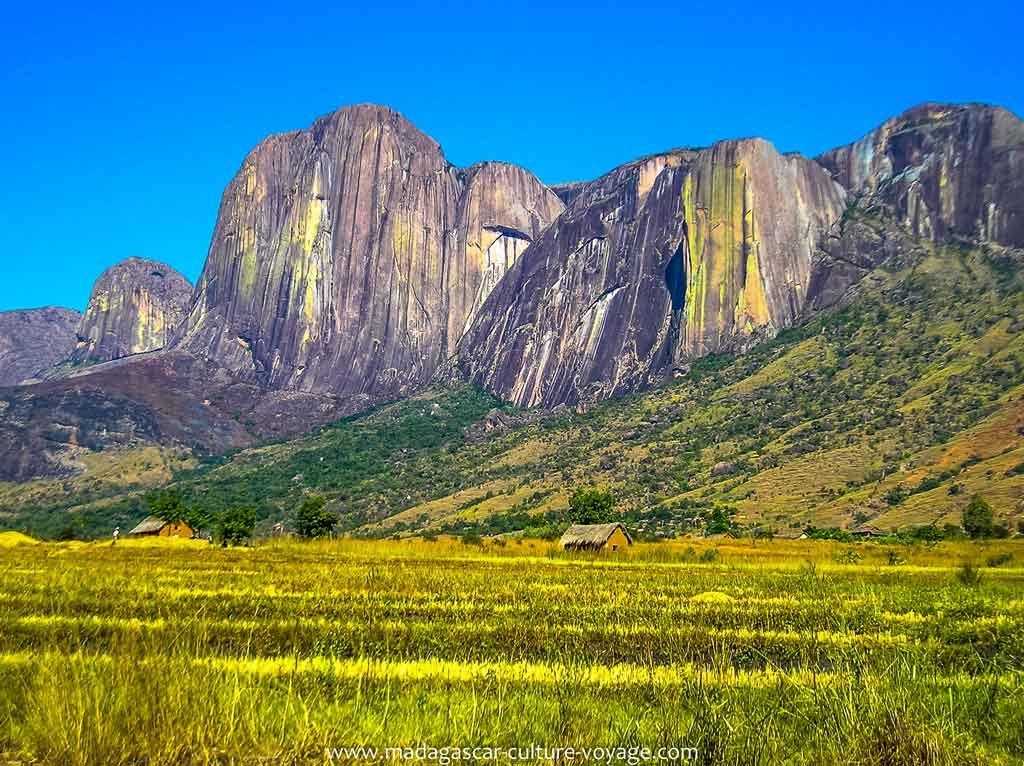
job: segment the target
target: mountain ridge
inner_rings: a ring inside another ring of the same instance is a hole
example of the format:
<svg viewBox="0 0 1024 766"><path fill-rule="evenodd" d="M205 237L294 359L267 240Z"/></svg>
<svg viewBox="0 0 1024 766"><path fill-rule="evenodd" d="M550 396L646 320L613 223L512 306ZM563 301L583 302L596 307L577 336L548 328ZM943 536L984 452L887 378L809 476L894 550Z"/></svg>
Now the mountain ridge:
<svg viewBox="0 0 1024 766"><path fill-rule="evenodd" d="M600 398L639 388L688 358L744 345L741 336L780 330L796 321L817 242L842 213L845 194L818 165L802 157L783 157L763 138L722 141L702 150L685 149L653 155L625 164L581 188L566 211L525 254L485 306L459 355L459 366L472 380L521 405L554 405L586 398L589 385Z"/></svg>
<svg viewBox="0 0 1024 766"><path fill-rule="evenodd" d="M547 187L525 169L493 160L458 169L444 158L440 145L391 109L367 106L327 114L307 129L268 137L257 145L225 192L209 259L185 320L166 350L66 371L48 384L0 391L0 428L5 434L2 480L88 483L100 449L125 456L154 447L191 452L198 459L298 437L338 419L369 412L443 382L470 380L505 400L556 412L617 408L622 396L645 398L735 353L751 350L870 299L888 275L942 262L996 290L1001 268L1015 274L1020 253L999 240L1015 234L1018 185L1003 172L1019 161L1014 129L991 130L967 107L949 107L963 129L919 119L897 138L878 127L859 140L875 157L870 184L842 190L826 166L798 154L781 154L763 138L722 141L702 149L676 149L635 159L592 181ZM929 197L932 182L965 197L1000 189L992 225L963 224L962 207ZM469 408L487 433L527 427L534 419L483 418ZM962 248L987 265L968 269L935 248ZM940 169L967 155L978 172L953 174ZM396 494L381 502L405 515L413 512ZM838 169L857 142L831 150ZM886 122L894 124L917 109L926 117L939 108L925 104ZM381 273L401 288L374 291ZM248 257L254 266L250 287L241 264ZM918 375L892 362L901 377ZM1004 159L989 162L993 144ZM943 286L944 301L961 299ZM535 490L562 497L548 485ZM951 310L939 301L934 314ZM344 329L347 346L335 344Z"/></svg>

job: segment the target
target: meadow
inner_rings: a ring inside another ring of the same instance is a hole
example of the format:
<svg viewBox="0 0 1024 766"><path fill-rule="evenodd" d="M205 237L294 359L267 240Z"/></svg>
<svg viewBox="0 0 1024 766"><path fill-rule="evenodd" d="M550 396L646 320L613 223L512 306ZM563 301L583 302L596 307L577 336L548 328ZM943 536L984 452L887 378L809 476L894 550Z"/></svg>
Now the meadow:
<svg viewBox="0 0 1024 766"><path fill-rule="evenodd" d="M16 545L0 548L0 763L86 764L328 763L328 747L454 747L601 746L617 749L627 763L629 748L691 747L706 764L1010 764L1024 760L1024 546L1017 541L906 546L797 541L698 541L636 545L623 555L566 555L549 542L523 540L473 545L445 540L274 542L251 548L220 548L193 541Z"/></svg>

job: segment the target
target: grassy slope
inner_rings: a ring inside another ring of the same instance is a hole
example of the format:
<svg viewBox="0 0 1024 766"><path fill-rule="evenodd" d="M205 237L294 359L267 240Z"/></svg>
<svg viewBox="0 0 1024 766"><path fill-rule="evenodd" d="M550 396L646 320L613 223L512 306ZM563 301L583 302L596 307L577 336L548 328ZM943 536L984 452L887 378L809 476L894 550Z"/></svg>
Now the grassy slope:
<svg viewBox="0 0 1024 766"><path fill-rule="evenodd" d="M345 528L376 534L461 524L487 532L525 526L523 513L560 512L572 487L595 482L613 487L632 522L650 533L670 534L688 529L695 518L717 504L735 509L738 523L786 529L808 524L846 526L865 521L886 529L938 520L955 520L973 492L983 492L1005 522L1017 524L1024 490L1024 436L1024 306L1019 269L983 252L938 246L924 251L915 266L896 272L876 271L864 282L857 301L738 357L710 357L694 363L687 375L655 391L597 405L585 413L556 413L478 442L467 441L463 431L497 404L491 397L465 388L431 392L334 425L304 439L247 451L178 475L176 483L194 502L214 511L239 502L255 505L264 524L289 515L305 492L323 492L342 515ZM77 479L28 508L0 487L0 508L7 506L6 526L39 530L68 506L81 508ZM82 527L99 529L133 520L142 510L136 494L85 506ZM910 494L898 503L886 499L896 488Z"/></svg>

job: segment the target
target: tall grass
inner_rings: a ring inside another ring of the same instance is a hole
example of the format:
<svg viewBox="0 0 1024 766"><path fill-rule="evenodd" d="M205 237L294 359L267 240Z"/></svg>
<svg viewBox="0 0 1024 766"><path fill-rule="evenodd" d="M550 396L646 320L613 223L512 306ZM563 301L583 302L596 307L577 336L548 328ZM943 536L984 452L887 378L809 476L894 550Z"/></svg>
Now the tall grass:
<svg viewBox="0 0 1024 766"><path fill-rule="evenodd" d="M699 555L640 549L625 557L549 557L543 542L469 551L457 543L342 542L280 543L246 551L188 547L34 546L9 550L0 561L0 759L47 764L123 764L324 763L328 746L527 746L697 746L704 764L1010 764L1024 759L1024 604L1024 570L1000 565L969 589L958 580L957 564L978 555L964 546L945 563L887 568L868 553L860 564L836 564L834 550L784 546L797 557L771 557L770 546L719 546L720 561L701 564Z"/></svg>

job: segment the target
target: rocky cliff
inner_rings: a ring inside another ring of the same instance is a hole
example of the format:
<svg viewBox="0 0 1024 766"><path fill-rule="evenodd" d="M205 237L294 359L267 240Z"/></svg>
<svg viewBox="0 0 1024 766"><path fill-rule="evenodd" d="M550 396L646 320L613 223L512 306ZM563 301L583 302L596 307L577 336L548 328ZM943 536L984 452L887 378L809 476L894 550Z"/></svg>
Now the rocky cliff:
<svg viewBox="0 0 1024 766"><path fill-rule="evenodd" d="M16 385L42 371L67 359L74 349L76 341L76 329L81 316L77 311L61 308L48 307L37 309L0 312L0 387Z"/></svg>
<svg viewBox="0 0 1024 766"><path fill-rule="evenodd" d="M533 175L519 167L505 163L488 162L472 166L465 174L465 185L459 201L456 230L459 258L455 261L459 269L451 277L453 300L449 308L448 348L453 349L484 301L518 257L564 209L564 205L554 193L540 183Z"/></svg>
<svg viewBox="0 0 1024 766"><path fill-rule="evenodd" d="M484 304L458 350L458 365L471 379L519 405L532 406L597 399L637 389L693 358L714 352L736 350L794 323L802 312L814 257L823 239L844 209L845 193L818 164L797 156L783 156L762 139L721 142L705 150L678 150L630 163L576 190L567 211L519 259Z"/></svg>
<svg viewBox="0 0 1024 766"><path fill-rule="evenodd" d="M182 275L167 265L139 258L130 258L113 266L102 274L95 284L86 311L77 328L78 341L71 358L75 363L107 361L163 348L186 315L192 294L192 286Z"/></svg>
<svg viewBox="0 0 1024 766"><path fill-rule="evenodd" d="M212 358L246 379L271 387L385 398L405 394L428 381L461 338L467 323L491 286L562 208L560 200L533 176L508 164L488 163L462 171L448 164L438 144L392 110L371 104L340 109L306 130L270 137L253 150L224 194L207 262L190 314L175 346Z"/></svg>
<svg viewBox="0 0 1024 766"><path fill-rule="evenodd" d="M924 104L890 120L856 142L827 152L816 159L845 187L869 204L879 206L914 235L936 241L952 237L1019 247L1024 245L1024 121L1002 108L984 105L964 105Z"/></svg>

